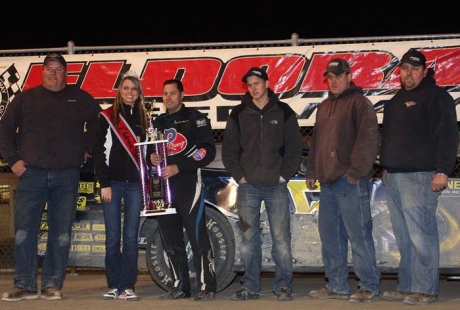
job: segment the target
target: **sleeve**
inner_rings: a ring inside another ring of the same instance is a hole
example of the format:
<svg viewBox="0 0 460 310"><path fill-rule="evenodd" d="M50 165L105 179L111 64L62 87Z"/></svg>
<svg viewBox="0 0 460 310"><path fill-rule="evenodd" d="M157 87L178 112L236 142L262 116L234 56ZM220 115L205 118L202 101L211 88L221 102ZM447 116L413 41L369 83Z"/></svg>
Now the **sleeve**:
<svg viewBox="0 0 460 310"><path fill-rule="evenodd" d="M99 114L102 110L100 105L97 102L88 92L87 94L88 98L86 122L86 133L85 150L89 152L92 150L96 141L97 128L99 123Z"/></svg>
<svg viewBox="0 0 460 310"><path fill-rule="evenodd" d="M107 164L107 157L110 150L106 150L106 144L109 125L105 118L100 114L97 128L95 136L96 136L94 146L92 150L92 156L94 161L97 178L99 181L101 187L111 187L111 179L110 172L109 168Z"/></svg>
<svg viewBox="0 0 460 310"><path fill-rule="evenodd" d="M195 119L196 133L195 142L195 149L191 156L183 157L178 158L176 163L180 171L189 170L194 170L205 167L211 163L214 159L216 155L216 151L210 120L203 114L197 113Z"/></svg>
<svg viewBox="0 0 460 310"><path fill-rule="evenodd" d="M222 147L222 161L226 169L237 183L244 176L244 172L240 164L240 156L241 152L240 139L241 134L240 131L237 118L238 118L237 108L234 108L227 119Z"/></svg>
<svg viewBox="0 0 460 310"><path fill-rule="evenodd" d="M357 179L368 176L371 169L377 157L378 151L379 135L378 122L376 113L371 102L367 98L363 96L363 101L356 105L357 106L356 117L356 123L357 133L351 156L351 164L346 173L351 177Z"/></svg>
<svg viewBox="0 0 460 310"><path fill-rule="evenodd" d="M284 145L285 151L283 156L284 162L281 173L280 175L287 181L298 171L302 157L302 140L297 118L295 112L290 108L291 112L290 116L286 119L285 126Z"/></svg>
<svg viewBox="0 0 460 310"><path fill-rule="evenodd" d="M450 94L442 89L440 89L433 104L434 110L434 125L436 141L436 172L441 173L450 174L455 165L458 149L458 143L459 137L455 104L454 100Z"/></svg>
<svg viewBox="0 0 460 310"><path fill-rule="evenodd" d="M17 130L20 124L20 117L21 103L22 97L19 93L8 106L5 112L0 120L0 154L5 160L11 168L21 158L18 152L17 145Z"/></svg>

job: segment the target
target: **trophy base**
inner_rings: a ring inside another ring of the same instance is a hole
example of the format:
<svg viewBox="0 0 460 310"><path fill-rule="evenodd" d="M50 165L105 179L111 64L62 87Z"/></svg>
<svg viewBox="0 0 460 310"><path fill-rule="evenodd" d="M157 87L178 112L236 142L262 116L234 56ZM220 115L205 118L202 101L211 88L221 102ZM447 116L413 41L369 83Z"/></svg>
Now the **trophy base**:
<svg viewBox="0 0 460 310"><path fill-rule="evenodd" d="M177 213L175 209L176 208L164 208L166 209L150 210L143 210L140 212L140 216L143 217L156 216L172 214L176 214Z"/></svg>

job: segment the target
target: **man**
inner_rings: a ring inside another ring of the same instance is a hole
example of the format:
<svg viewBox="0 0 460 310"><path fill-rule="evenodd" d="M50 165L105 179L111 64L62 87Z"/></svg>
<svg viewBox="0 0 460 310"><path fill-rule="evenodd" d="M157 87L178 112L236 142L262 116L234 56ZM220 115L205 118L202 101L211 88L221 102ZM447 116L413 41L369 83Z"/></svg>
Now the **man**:
<svg viewBox="0 0 460 310"><path fill-rule="evenodd" d="M242 288L230 296L232 300L260 299L261 248L260 225L261 202L264 202L269 222L272 241L272 257L276 266L273 290L279 301L292 301L292 278L293 274L291 244L289 199L287 183L299 168L302 152L301 136L296 114L286 103L279 101L276 95L269 87L268 74L260 68L254 66L243 76L242 81L247 84L247 91L240 104L233 109L227 120L222 149L222 162L233 178L239 185L237 201L238 216L242 227L241 255L245 271L241 279Z"/></svg>
<svg viewBox="0 0 460 310"><path fill-rule="evenodd" d="M457 120L454 100L448 92L435 84L434 71L426 66L426 58L420 51L410 50L404 54L399 65L402 87L385 105L384 110L382 142L380 159L383 170L382 181L386 188L387 202L393 229L401 258L398 271L398 284L395 291L383 292L382 297L387 300L398 300L408 304L425 305L438 301L439 279L439 239L436 216L438 199L442 190L447 187L448 177L455 165L458 142Z"/></svg>
<svg viewBox="0 0 460 310"><path fill-rule="evenodd" d="M306 181L309 190L317 189L316 180L321 184L318 229L322 244L322 255L327 283L322 289L310 291L309 295L314 298L327 299L347 299L351 302L371 302L379 299L380 285L380 273L376 265L375 249L372 234L372 221L368 189L368 184L373 172L373 166L378 150L378 126L377 117L372 104L363 94L362 88L354 84L349 64L344 59L336 58L328 62L325 74L330 92L328 96L320 105L317 111L316 120L307 162ZM348 280L349 269L347 263L349 241L351 245L354 272L358 278L358 291L351 296Z"/></svg>
<svg viewBox="0 0 460 310"><path fill-rule="evenodd" d="M167 255L174 285L172 290L160 296L160 300L176 300L191 297L188 261L184 240L183 230L185 229L192 249L194 264L199 292L194 301L210 302L216 298L217 285L214 267L214 257L207 231L205 219L205 208L201 175L201 169L209 164L215 159L216 151L210 121L205 115L193 108L188 108L183 104L184 88L181 80L166 80L163 84L163 102L167 111L156 118L153 125L168 141L166 163L161 169L161 175L169 184L172 207L176 209L177 214L157 216L158 225L162 238L163 247ZM149 148L151 163L157 166L164 162L160 154L152 153L153 148Z"/></svg>
<svg viewBox="0 0 460 310"><path fill-rule="evenodd" d="M41 298L48 300L62 300L61 290L66 272L71 240L71 230L75 215L80 174L80 170L91 148L94 130L97 123L100 107L91 95L76 86L67 85L67 63L63 56L55 53L45 56L42 77L42 85L24 91L16 96L9 105L0 122L0 152L11 168L12 172L18 176L17 192L15 204L14 225L15 236L14 241L15 264L14 289L2 295L2 301L15 301L38 298L37 287L37 246L39 229L43 210L47 206L48 234L46 252L42 266L41 281Z"/></svg>

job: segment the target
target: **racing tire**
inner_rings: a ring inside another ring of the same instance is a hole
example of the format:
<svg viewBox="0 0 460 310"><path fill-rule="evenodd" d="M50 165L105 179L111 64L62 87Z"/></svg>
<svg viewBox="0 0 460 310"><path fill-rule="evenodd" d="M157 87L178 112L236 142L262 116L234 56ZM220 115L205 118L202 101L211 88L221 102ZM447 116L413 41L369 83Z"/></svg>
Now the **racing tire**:
<svg viewBox="0 0 460 310"><path fill-rule="evenodd" d="M206 222L207 230L214 256L217 285L217 292L221 291L226 288L234 281L236 274L234 270L235 248L235 239L232 227L225 215L224 215L214 208L207 205L205 210L206 214ZM170 291L173 287L173 283L167 261L166 253L164 252L156 220L154 220L153 228L147 237L146 254L146 263L150 273L157 285L166 291ZM193 262L193 255L190 244L184 231L191 286L193 292L198 292L196 277Z"/></svg>

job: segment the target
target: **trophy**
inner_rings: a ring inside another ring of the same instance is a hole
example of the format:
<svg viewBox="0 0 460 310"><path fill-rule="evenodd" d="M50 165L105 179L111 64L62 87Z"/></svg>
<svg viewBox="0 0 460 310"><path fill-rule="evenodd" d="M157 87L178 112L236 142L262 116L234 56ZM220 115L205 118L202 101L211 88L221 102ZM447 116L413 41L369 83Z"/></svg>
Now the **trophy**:
<svg viewBox="0 0 460 310"><path fill-rule="evenodd" d="M135 144L138 149L138 154L140 158L140 173L142 193L143 209L140 214L142 216L152 216L170 214L176 213L176 209L171 207L171 194L169 184L169 179L163 179L162 174L162 168L167 165L167 140L165 140L163 134L153 127L153 117L150 113L148 117L149 126L146 133L147 138L147 142L139 142ZM157 166L151 165L150 167L146 164L147 156L147 145L154 145L156 153L162 156L162 162Z"/></svg>

